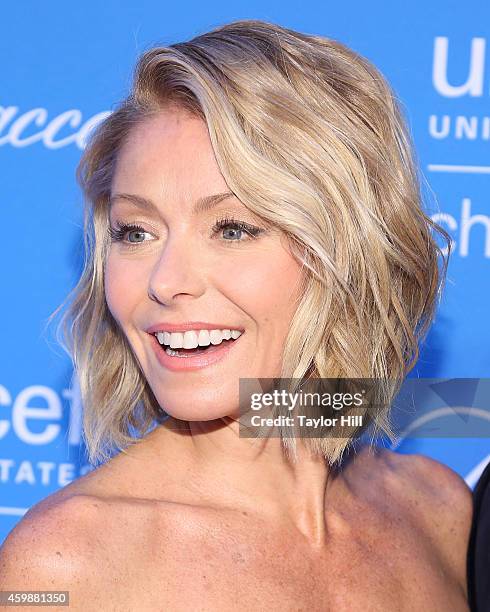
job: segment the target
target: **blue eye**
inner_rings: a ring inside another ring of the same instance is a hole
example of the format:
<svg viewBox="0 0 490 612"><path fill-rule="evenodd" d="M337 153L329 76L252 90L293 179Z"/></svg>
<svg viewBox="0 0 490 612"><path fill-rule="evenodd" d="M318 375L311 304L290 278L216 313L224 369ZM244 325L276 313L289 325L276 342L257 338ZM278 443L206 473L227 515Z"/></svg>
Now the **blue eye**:
<svg viewBox="0 0 490 612"><path fill-rule="evenodd" d="M250 238L255 238L264 230L260 228L241 221L229 218L223 218L225 219L218 220L213 227L213 233L216 234L224 230L223 237L227 242L237 242L242 241L242 236L244 231Z"/></svg>
<svg viewBox="0 0 490 612"><path fill-rule="evenodd" d="M142 239L131 240L127 240L128 243L133 244L138 244L145 241L143 236L148 233L140 226L134 224L130 224L118 223L117 228L109 227L108 232L112 242L120 242L125 241L126 234L131 235L139 235Z"/></svg>
<svg viewBox="0 0 490 612"><path fill-rule="evenodd" d="M227 242L244 242L244 233L251 239L255 238L265 230L247 223L229 218L225 218L217 221L213 227L213 235L222 232L223 239ZM134 246L149 241L145 239L145 234L152 235L141 226L134 224L129 224L117 222L115 227L108 226L108 233L112 242L121 242L128 246Z"/></svg>

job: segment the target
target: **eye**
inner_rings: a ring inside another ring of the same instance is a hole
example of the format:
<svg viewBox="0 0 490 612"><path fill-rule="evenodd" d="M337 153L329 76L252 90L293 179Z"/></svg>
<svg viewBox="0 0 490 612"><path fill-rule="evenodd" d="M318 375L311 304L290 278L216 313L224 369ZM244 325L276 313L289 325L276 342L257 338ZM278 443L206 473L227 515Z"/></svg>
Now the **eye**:
<svg viewBox="0 0 490 612"><path fill-rule="evenodd" d="M134 245L147 241L144 237L146 235L153 236L139 225L133 224L118 223L116 228L109 226L108 233L112 242L126 242L127 244ZM126 233L128 236L128 240L126 240ZM129 237L133 236L134 240Z"/></svg>
<svg viewBox="0 0 490 612"><path fill-rule="evenodd" d="M244 232L250 238L254 239L261 233L264 231L263 229L244 222L229 218L217 220L213 227L213 233L217 234L221 232L225 241L230 242L238 242L243 241Z"/></svg>

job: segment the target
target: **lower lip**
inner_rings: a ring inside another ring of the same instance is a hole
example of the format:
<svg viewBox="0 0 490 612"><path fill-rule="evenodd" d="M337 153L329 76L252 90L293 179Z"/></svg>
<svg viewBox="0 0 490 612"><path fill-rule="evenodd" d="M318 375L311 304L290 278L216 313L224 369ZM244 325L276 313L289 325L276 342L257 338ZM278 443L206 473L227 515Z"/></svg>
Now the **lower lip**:
<svg viewBox="0 0 490 612"><path fill-rule="evenodd" d="M200 369L216 363L222 360L228 353L236 343L240 340L241 336L237 339L231 342L225 342L215 346L212 346L203 353L181 357L168 355L159 343L155 336L151 333L151 341L153 349L160 364L169 370L174 371L191 371Z"/></svg>

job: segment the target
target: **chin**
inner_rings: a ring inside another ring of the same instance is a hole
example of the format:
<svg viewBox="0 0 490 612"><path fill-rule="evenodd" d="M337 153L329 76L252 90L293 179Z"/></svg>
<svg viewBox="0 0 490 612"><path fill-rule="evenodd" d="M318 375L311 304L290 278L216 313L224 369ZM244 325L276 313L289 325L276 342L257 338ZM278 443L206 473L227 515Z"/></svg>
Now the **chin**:
<svg viewBox="0 0 490 612"><path fill-rule="evenodd" d="M160 405L166 414L176 419L190 422L207 421L211 421L221 419L227 417L235 419L238 418L239 412L238 408L234 411L230 409L230 403L220 406L215 403L193 400L183 403L182 400L170 402L168 400L158 400Z"/></svg>

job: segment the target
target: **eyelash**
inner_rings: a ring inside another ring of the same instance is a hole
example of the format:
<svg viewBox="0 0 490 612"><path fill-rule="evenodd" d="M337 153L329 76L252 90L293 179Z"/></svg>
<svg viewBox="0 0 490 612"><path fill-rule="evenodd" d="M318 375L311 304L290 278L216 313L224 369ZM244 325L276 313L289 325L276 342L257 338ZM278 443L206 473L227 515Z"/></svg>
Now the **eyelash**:
<svg viewBox="0 0 490 612"><path fill-rule="evenodd" d="M213 226L212 230L214 234L228 227L246 232L252 239L253 239L266 230L232 218L226 217L225 218L217 220ZM125 237L128 232L135 231L145 233L145 229L138 225L130 223L129 224L118 222L116 222L117 227L115 228L108 226L108 232L111 242L124 242ZM142 243L128 243L129 249ZM242 240L228 240L225 242L242 242Z"/></svg>
<svg viewBox="0 0 490 612"><path fill-rule="evenodd" d="M125 236L128 232L133 231L145 232L144 228L140 226L133 224L129 224L118 222L116 222L117 228L114 228L110 226L108 228L108 232L111 242L123 242ZM130 247L135 246L139 243L129 243Z"/></svg>
<svg viewBox="0 0 490 612"><path fill-rule="evenodd" d="M216 221L212 229L213 233L217 233L226 227L231 226L239 230L244 231L252 238L256 238L259 234L263 232L264 230L258 227L229 217L225 217Z"/></svg>

